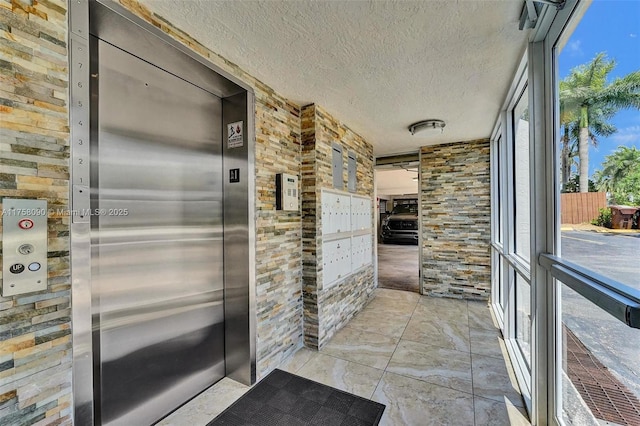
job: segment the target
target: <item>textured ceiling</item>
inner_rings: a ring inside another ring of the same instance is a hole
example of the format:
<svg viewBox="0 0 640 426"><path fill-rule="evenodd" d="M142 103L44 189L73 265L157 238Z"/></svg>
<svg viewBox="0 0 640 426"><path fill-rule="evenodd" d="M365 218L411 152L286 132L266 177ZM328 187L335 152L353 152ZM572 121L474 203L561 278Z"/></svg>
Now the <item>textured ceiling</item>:
<svg viewBox="0 0 640 426"><path fill-rule="evenodd" d="M372 143L376 155L410 152L424 145L489 137L503 100L525 47L527 33L518 30L518 20L523 2L515 0L423 0L419 1L389 0L360 1L356 0L297 1L141 0L148 8L191 35L206 46L239 66L297 104L317 103ZM437 118L446 121L445 131L422 138L410 135L406 127L413 122L428 118Z"/></svg>
<svg viewBox="0 0 640 426"><path fill-rule="evenodd" d="M418 177L417 167L409 170L398 168L394 169L383 169L385 170L376 169L376 177L377 193L379 197L382 195L399 195L418 194L418 182L412 179Z"/></svg>

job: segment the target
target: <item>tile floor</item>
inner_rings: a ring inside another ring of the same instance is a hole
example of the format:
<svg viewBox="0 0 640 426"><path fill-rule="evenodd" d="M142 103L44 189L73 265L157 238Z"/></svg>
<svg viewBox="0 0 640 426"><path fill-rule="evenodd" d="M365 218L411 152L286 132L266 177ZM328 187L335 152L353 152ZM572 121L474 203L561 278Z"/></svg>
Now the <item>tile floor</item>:
<svg viewBox="0 0 640 426"><path fill-rule="evenodd" d="M387 289L377 289L375 299L343 329L319 352L303 348L285 362L280 368L310 379L383 403L387 406L380 425L525 425L529 424L510 364L505 363L506 350L499 333L495 327L488 307L484 303L432 298L413 293ZM160 422L162 426L205 425L250 388L226 378Z"/></svg>

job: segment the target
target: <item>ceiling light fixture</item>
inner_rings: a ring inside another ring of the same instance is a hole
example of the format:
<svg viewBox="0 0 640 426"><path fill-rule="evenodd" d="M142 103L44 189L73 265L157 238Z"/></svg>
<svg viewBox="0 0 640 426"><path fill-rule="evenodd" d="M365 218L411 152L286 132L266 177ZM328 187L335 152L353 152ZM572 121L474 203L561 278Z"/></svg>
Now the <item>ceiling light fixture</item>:
<svg viewBox="0 0 640 426"><path fill-rule="evenodd" d="M408 128L411 134L415 135L422 132L438 130L442 133L444 128L446 125L443 120L435 119L430 119L422 121L411 124Z"/></svg>

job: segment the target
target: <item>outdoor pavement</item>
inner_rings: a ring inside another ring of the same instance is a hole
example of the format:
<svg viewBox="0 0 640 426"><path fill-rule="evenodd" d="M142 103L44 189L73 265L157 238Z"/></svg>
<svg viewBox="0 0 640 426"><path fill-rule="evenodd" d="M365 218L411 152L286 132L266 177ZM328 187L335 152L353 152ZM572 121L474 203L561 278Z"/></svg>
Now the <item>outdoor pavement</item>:
<svg viewBox="0 0 640 426"><path fill-rule="evenodd" d="M581 224L565 224L561 225L561 231L587 231L599 233L619 234L636 235L640 235L640 230L636 229L610 229L603 227L598 226L587 223L583 223Z"/></svg>
<svg viewBox="0 0 640 426"><path fill-rule="evenodd" d="M562 285L562 320L586 347L630 389L640 397L640 329L630 328L567 287ZM563 227L561 243L561 254L563 258L595 272L618 281L637 291L640 298L640 232L636 230L617 231L585 225Z"/></svg>

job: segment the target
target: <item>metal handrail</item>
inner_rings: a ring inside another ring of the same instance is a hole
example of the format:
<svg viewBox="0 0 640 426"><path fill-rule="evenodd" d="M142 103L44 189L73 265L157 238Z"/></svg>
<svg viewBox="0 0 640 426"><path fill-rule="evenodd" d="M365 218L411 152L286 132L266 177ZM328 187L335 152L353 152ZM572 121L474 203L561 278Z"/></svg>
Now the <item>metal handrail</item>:
<svg viewBox="0 0 640 426"><path fill-rule="evenodd" d="M550 254L540 254L539 259L540 265L550 272L552 276L578 293L628 326L634 328L640 328L640 291L632 288L612 279L592 272L585 268Z"/></svg>

